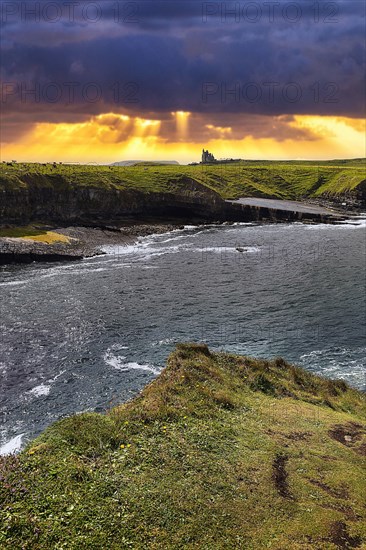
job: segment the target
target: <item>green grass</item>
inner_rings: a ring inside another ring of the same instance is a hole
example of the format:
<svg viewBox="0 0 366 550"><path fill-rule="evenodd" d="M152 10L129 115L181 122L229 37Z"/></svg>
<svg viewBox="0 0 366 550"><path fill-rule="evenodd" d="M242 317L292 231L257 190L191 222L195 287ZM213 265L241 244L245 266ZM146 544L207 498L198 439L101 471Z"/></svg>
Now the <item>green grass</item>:
<svg viewBox="0 0 366 550"><path fill-rule="evenodd" d="M1 489L0 547L6 549L116 549L128 548L175 549L182 548L213 549L311 549L364 548L366 540L365 476L366 422L366 397L340 381L332 381L317 377L280 359L268 361L210 352L205 345L181 344L170 357L164 372L134 400L111 410L105 415L86 413L63 419L49 428L18 456L2 458L0 463Z"/></svg>
<svg viewBox="0 0 366 550"><path fill-rule="evenodd" d="M26 226L12 227L4 228L0 228L0 238L4 237L13 238L20 238L33 241L46 243L47 244L52 244L57 242L70 243L70 238L62 234L56 232L43 229L39 226L28 225Z"/></svg>
<svg viewBox="0 0 366 550"><path fill-rule="evenodd" d="M46 234L47 230L40 227L39 225L35 226L31 225L26 225L28 226L12 227L0 228L0 237L19 238L23 238L31 236L42 236Z"/></svg>
<svg viewBox="0 0 366 550"><path fill-rule="evenodd" d="M192 166L152 165L143 164L129 167L86 165L63 165L19 163L9 167L6 163L0 164L0 189L18 190L25 189L30 185L38 187L53 187L60 191L85 186L109 188L114 187L122 189L131 188L147 192L174 191L182 186L182 176L188 176L219 192L223 198L235 198L246 196L274 197L288 199L334 195L351 192L365 179L365 159L353 159L318 162L306 161L243 161L231 164L203 165Z"/></svg>

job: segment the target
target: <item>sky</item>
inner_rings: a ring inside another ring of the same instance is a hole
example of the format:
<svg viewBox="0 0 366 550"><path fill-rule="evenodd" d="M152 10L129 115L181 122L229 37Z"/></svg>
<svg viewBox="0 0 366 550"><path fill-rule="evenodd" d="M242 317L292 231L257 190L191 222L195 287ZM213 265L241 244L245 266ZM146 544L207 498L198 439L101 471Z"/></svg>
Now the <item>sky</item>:
<svg viewBox="0 0 366 550"><path fill-rule="evenodd" d="M271 159L323 159L365 157L366 153L365 96L365 3L361 0L322 0L223 2L203 2L195 0L94 1L74 0L1 1L1 160L40 162L55 161L89 163L108 163L124 160L174 160L184 163L200 160L202 148L208 149L218 158Z"/></svg>

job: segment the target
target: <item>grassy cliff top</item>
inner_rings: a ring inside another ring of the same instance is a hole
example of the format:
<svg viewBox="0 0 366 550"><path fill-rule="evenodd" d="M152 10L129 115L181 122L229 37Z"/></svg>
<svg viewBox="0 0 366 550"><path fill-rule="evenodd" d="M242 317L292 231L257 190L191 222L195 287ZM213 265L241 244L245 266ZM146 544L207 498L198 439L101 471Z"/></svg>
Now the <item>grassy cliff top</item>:
<svg viewBox="0 0 366 550"><path fill-rule="evenodd" d="M286 199L294 199L302 197L315 197L323 195L335 195L349 192L357 188L366 177L365 170L365 159L353 159L349 160L319 161L242 161L237 163L187 166L163 165L109 166L87 165L38 164L22 163L9 165L5 163L0 164L0 190L5 189L20 190L32 185L42 187L55 186L58 190L87 186L108 188L113 187L121 189L136 189L146 192L171 191L183 184L182 176L188 176L219 192L223 198L237 198L244 196L276 197Z"/></svg>
<svg viewBox="0 0 366 550"><path fill-rule="evenodd" d="M17 456L3 457L0 462L1 498L0 548L49 549L195 548L204 549L311 549L366 548L366 510L364 497L366 490L366 397L341 381L332 381L315 376L280 359L268 361L210 352L205 345L180 344L169 358L166 370L136 398L103 414L85 413L64 419L55 424Z"/></svg>

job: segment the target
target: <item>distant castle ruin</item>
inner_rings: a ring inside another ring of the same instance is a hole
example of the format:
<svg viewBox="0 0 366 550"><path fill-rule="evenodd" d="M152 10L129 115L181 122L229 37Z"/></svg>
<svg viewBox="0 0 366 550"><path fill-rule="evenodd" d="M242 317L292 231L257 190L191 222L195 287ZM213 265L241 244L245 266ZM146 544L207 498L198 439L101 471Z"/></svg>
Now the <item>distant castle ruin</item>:
<svg viewBox="0 0 366 550"><path fill-rule="evenodd" d="M191 164L189 165L208 164L213 164L211 163L220 164L227 164L232 163L239 162L242 160L240 159L235 159L231 158L223 159L219 159L219 160L214 157L214 155L207 150L203 149L202 152L201 161L200 163L196 162L189 163Z"/></svg>
<svg viewBox="0 0 366 550"><path fill-rule="evenodd" d="M208 151L203 149L202 152L202 161L201 159L202 164L208 163L217 162L213 154Z"/></svg>

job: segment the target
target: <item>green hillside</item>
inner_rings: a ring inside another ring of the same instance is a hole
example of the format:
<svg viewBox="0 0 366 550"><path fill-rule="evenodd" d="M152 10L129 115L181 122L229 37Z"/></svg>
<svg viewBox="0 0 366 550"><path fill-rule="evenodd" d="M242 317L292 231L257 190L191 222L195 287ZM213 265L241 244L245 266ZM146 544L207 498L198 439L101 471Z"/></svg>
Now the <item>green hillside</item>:
<svg viewBox="0 0 366 550"><path fill-rule="evenodd" d="M261 161L242 161L238 163L207 165L182 166L141 164L134 166L110 166L46 164L0 164L0 189L13 189L26 188L30 180L34 183L34 176L37 176L37 183L40 187L55 186L66 189L76 186L113 187L138 189L146 192L169 191L176 189L182 175L187 175L217 191L225 198L237 198L243 196L276 197L290 199L336 195L354 191L366 179L365 159L353 159L321 162L301 161L285 161L281 162Z"/></svg>
<svg viewBox="0 0 366 550"><path fill-rule="evenodd" d="M210 352L205 345L181 344L172 355L164 372L134 400L111 410L105 415L86 413L64 419L55 424L17 456L4 457L0 459L1 500L0 545L2 549L159 549L223 549L330 550L365 547L366 541L366 400L365 395L351 389L343 381L332 381L317 377L280 359L268 361Z"/></svg>

